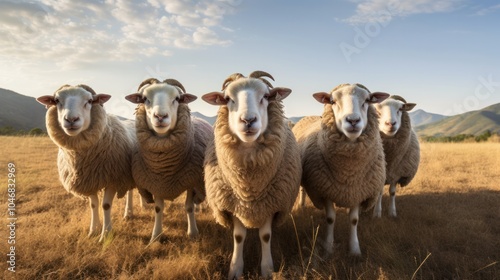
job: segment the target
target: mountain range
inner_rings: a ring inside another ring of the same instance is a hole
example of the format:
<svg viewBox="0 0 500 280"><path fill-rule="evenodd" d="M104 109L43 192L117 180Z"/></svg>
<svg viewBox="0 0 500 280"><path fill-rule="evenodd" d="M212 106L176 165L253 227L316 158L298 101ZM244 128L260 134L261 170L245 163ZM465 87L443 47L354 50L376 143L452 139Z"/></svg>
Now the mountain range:
<svg viewBox="0 0 500 280"><path fill-rule="evenodd" d="M494 133L500 133L500 103L489 106L480 110L472 111L453 116L447 116L430 113L420 109L410 113L410 117L414 128L419 136L452 136L460 134L469 134L478 135L483 133L488 130ZM45 132L45 115L46 109L32 97L25 96L10 90L0 89L0 127L10 126L17 130L23 130L28 131L34 128L42 128ZM217 116L208 117L198 112L192 112L192 115L204 119L213 125ZM295 123L303 117L292 117L288 119Z"/></svg>

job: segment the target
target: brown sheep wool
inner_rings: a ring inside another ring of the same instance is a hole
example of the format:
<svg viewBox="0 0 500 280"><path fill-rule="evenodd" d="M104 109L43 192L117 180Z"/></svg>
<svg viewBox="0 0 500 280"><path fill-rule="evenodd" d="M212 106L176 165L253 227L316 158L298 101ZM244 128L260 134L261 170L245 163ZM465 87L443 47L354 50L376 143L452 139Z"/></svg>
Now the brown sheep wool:
<svg viewBox="0 0 500 280"><path fill-rule="evenodd" d="M398 183L402 188L409 184L416 174L420 160L420 148L417 136L411 127L411 123L409 115L406 111L402 111L401 121L401 125L396 134L392 137L387 137L384 133L380 132L382 138L385 155L385 159L387 164L386 169L386 184L391 184Z"/></svg>
<svg viewBox="0 0 500 280"><path fill-rule="evenodd" d="M298 140L301 151L303 169L302 184L316 208L323 209L327 200L334 202L337 206L350 208L359 205L365 210L372 208L377 200L378 196L382 192L385 180L385 165L384 154L378 128L378 121L376 111L371 105L368 109L368 124L362 134L354 141L349 140L346 136L338 131L335 122L335 117L331 105L326 103L322 117L305 117L296 124L293 131Z"/></svg>
<svg viewBox="0 0 500 280"><path fill-rule="evenodd" d="M220 106L215 125L215 139L207 148L205 163L205 175L207 194L207 200L217 222L226 227L230 227L232 223L232 215L236 217L248 228L259 228L263 226L267 218L274 216L273 224L277 225L281 224L291 211L299 189L301 173L300 155L296 141L289 127L285 122L281 102L273 101L268 104L268 116L269 120L267 129L256 141L251 149L242 150L242 141L230 131L228 120L228 106Z"/></svg>
<svg viewBox="0 0 500 280"><path fill-rule="evenodd" d="M84 197L92 195L105 188L112 188L116 190L119 198L123 197L127 191L132 189L135 185L131 172L131 157L133 146L126 130L117 117L106 114L104 108L98 104L91 107L91 123L88 129L75 136L68 136L59 125L58 118L58 112L56 106L51 106L46 113L46 121L48 134L55 144L59 145L58 162L58 167L60 180L67 191L75 195Z"/></svg>
<svg viewBox="0 0 500 280"><path fill-rule="evenodd" d="M206 197L203 176L203 167L204 155L207 143L212 141L213 137L212 127L206 121L196 118L191 118L190 110L187 104L179 104L176 127L165 137L159 137L148 127L146 111L143 104L140 104L136 112L136 133L139 147L133 157L132 169L134 178L141 193L147 199L144 190L160 199L173 200L187 190L194 191L194 203L201 203Z"/></svg>

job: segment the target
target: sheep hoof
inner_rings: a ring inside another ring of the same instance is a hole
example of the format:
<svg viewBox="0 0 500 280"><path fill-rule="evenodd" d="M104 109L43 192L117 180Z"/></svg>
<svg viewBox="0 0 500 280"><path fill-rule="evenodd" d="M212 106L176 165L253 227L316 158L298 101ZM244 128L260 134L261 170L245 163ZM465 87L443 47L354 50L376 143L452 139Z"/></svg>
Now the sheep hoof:
<svg viewBox="0 0 500 280"><path fill-rule="evenodd" d="M101 230L102 226L101 225L97 225L95 228L91 229L90 230L88 236L90 238L96 237L100 235L101 234Z"/></svg>
<svg viewBox="0 0 500 280"><path fill-rule="evenodd" d="M112 240L114 236L111 230L110 231L106 231L101 234L99 241L99 243L104 243Z"/></svg>
<svg viewBox="0 0 500 280"><path fill-rule="evenodd" d="M243 273L242 272L242 268L240 268L236 269L235 267L231 266L230 271L228 277L229 280L238 279L240 279L241 278Z"/></svg>
<svg viewBox="0 0 500 280"><path fill-rule="evenodd" d="M194 231L192 232L188 232L187 234L189 238L189 239L193 240L198 238L199 237L199 233L198 231Z"/></svg>
<svg viewBox="0 0 500 280"><path fill-rule="evenodd" d="M349 256L355 258L361 258L362 255L360 250L361 249L357 248L355 249L354 249L349 252Z"/></svg>
<svg viewBox="0 0 500 280"><path fill-rule="evenodd" d="M161 234L153 235L149 242L149 244L153 244L155 242L160 242L160 239L162 234L160 233Z"/></svg>

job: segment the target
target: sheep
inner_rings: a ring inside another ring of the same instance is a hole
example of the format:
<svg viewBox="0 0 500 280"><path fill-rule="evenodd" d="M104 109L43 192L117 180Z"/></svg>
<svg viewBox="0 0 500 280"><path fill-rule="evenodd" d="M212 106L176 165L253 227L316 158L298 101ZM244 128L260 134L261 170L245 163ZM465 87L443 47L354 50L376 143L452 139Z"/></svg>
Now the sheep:
<svg viewBox="0 0 500 280"><path fill-rule="evenodd" d="M420 148L418 138L412 127L408 111L412 110L416 105L415 103L407 103L405 99L396 95L392 95L382 103L374 105L379 115L379 128L382 139L384 149L386 164L386 177L385 184L389 184L389 190L390 196L388 213L390 217L397 217L395 201L396 189L398 183L402 188L410 183L417 172L420 160ZM381 217L382 207L382 193L380 193L378 200L374 208L373 217Z"/></svg>
<svg viewBox="0 0 500 280"><path fill-rule="evenodd" d="M102 105L112 97L106 94L96 94L94 90L86 85L81 84L76 86L63 85L52 95L41 96L36 100L47 107L46 120L47 131L51 139L59 148L57 163L60 181L66 190L76 196L84 198L89 197L91 212L91 218L89 236L97 235L100 228L99 213L97 206L99 203L98 192L104 189L104 195L102 205L104 212L104 221L99 241L102 242L108 233L112 230L111 215L111 208L115 193L119 199L135 186L131 173L131 158L135 140L134 141L133 127L125 125L115 116L107 115ZM132 201L128 201L125 211L125 216L131 215ZM130 200L131 192L128 197Z"/></svg>
<svg viewBox="0 0 500 280"><path fill-rule="evenodd" d="M291 92L289 88L277 87L273 88L271 84L265 77L275 80L270 74L262 71L254 71L247 77L237 73L231 75L223 83L222 92L213 92L203 95L202 99L210 104L220 106L214 128L215 138L207 147L204 169L208 203L217 222L225 227L233 227L234 246L228 279L239 278L243 272L243 246L246 236L247 228L258 228L262 248L261 271L262 276L267 277L273 273L273 264L270 244L273 225L280 225L290 212L296 198L300 184L301 168L299 150L295 139L284 118L281 100L287 97Z"/></svg>
<svg viewBox="0 0 500 280"><path fill-rule="evenodd" d="M301 153L303 172L301 184L316 208L325 209L327 221L325 247L327 255L333 253L333 232L336 214L333 205L349 208L349 217L351 224L349 248L349 253L354 256L360 256L361 252L357 235L357 228L360 209L367 210L372 207L384 185L385 179L385 162L381 139L378 130L376 111L370 104L382 102L389 94L377 93L371 93L367 88L360 84L341 84L333 89L331 93L321 92L312 95L319 102L324 104L324 111L322 116L311 116L302 118L293 128L293 132L297 139Z"/></svg>
<svg viewBox="0 0 500 280"><path fill-rule="evenodd" d="M203 177L203 165L205 150L208 142L213 140L213 129L209 123L199 118L191 117L188 104L198 98L186 92L182 84L175 79L167 79L162 82L153 78L141 82L137 93L126 96L127 100L138 105L136 112L136 134L138 141L138 147L133 156L132 173L140 192L142 196L155 203L155 222L150 243L156 241L162 232L162 225L164 205L164 199L172 200L187 191L185 205L188 221L188 237L195 238L199 233L194 214L194 203L201 203L205 198L205 193Z"/></svg>

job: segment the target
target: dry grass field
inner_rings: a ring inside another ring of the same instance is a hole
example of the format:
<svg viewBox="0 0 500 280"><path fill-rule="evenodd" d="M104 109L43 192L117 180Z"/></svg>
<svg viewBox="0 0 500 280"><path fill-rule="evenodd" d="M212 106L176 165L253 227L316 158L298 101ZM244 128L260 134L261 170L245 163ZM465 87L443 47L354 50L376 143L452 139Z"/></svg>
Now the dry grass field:
<svg viewBox="0 0 500 280"><path fill-rule="evenodd" d="M389 219L386 212L387 196L384 197L384 216L380 219L371 219L371 213L363 213L358 230L363 257L358 260L347 256L348 223L345 209L339 209L335 233L336 248L333 256L324 259L319 244L324 235L324 213L313 208L309 201L305 209L295 210L283 226L275 229L272 239L275 279L500 279L500 143L437 144L423 143L421 168L414 181L406 189L398 189L397 204L399 218ZM95 238L87 238L90 214L86 201L73 197L65 192L58 180L56 165L57 147L46 137L0 137L0 149L1 228L0 251L6 261L10 252L8 218L7 163L15 163L16 188L15 273L8 270L9 264L3 260L1 279L222 279L227 275L232 248L231 231L215 224L208 208L197 215L201 237L190 241L185 235L187 225L182 198L165 205L164 234L159 243L148 245L153 223L153 208L140 209L138 203L135 207L135 219L123 221L124 199L115 200L113 208L114 235L100 245ZM245 247L245 276L250 279L258 279L260 247L257 230L250 230Z"/></svg>

